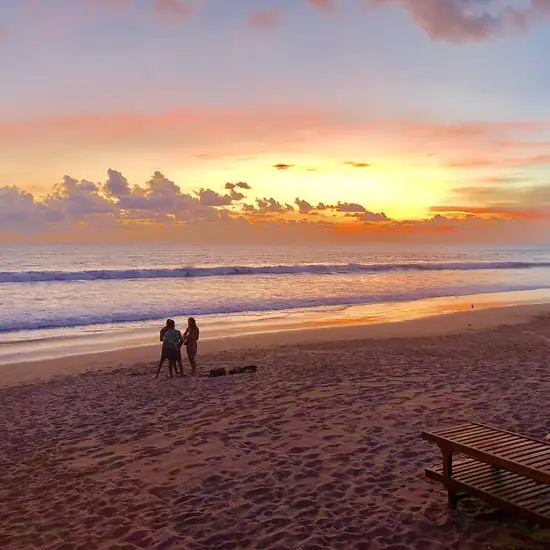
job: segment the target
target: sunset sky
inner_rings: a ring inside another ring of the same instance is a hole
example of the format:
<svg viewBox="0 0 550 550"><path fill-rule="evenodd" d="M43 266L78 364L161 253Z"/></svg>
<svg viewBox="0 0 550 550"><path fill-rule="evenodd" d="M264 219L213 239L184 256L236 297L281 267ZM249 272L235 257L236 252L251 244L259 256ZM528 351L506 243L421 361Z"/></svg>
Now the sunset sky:
<svg viewBox="0 0 550 550"><path fill-rule="evenodd" d="M443 241L546 240L550 226L550 71L550 0L1 0L0 11L0 239L160 239L186 237L202 242L248 239L267 242L297 238Z"/></svg>

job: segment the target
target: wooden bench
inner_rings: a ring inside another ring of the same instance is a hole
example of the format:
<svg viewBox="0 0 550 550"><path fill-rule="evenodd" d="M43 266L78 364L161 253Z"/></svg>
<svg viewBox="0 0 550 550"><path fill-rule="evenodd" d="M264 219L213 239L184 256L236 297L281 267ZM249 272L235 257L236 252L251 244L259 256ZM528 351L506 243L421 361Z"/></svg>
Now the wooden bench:
<svg viewBox="0 0 550 550"><path fill-rule="evenodd" d="M447 488L449 506L455 509L459 495L465 493L481 498L495 507L509 510L519 516L536 521L541 525L550 526L550 444L524 436L478 423L465 423L455 427L422 432L422 439L436 443L439 447L444 461L440 467L426 469L426 476L441 483ZM463 456L459 459L452 461L456 454Z"/></svg>

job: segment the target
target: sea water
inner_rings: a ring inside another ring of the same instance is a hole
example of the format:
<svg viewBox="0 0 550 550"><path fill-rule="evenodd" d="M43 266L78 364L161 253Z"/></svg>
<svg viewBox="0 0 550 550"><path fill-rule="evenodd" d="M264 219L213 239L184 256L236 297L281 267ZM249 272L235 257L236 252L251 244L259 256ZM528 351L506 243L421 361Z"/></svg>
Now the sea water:
<svg viewBox="0 0 550 550"><path fill-rule="evenodd" d="M129 334L151 335L151 343L162 321L169 316L184 324L186 317L195 316L202 326L224 327L233 333L268 324L274 326L283 320L326 317L356 306L379 311L403 303L432 298L542 289L550 289L550 246L487 247L382 246L190 246L183 244L69 244L9 245L0 249L0 364L3 356L14 356L13 349L44 349L56 341L70 342L88 336L109 339L112 347L125 341Z"/></svg>

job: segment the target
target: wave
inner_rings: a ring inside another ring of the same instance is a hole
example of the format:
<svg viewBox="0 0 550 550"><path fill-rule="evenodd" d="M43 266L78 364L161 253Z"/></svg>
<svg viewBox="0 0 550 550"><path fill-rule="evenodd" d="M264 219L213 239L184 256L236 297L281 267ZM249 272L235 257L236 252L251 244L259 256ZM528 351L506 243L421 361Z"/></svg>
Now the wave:
<svg viewBox="0 0 550 550"><path fill-rule="evenodd" d="M315 297L304 299L286 299L257 302L251 301L226 304L211 304L185 309L180 306L169 308L164 305L154 308L140 309L139 304L134 311L119 311L108 314L104 313L90 313L89 309L78 309L47 318L13 318L0 319L0 333L4 333L33 330L85 327L88 332L96 328L98 333L105 330L99 327L161 320L171 317L203 316L214 317L228 315L244 315L259 314L272 316L276 312L292 313L298 310L324 309L338 307L346 308L351 306L398 302L404 302L447 297L516 291L539 290L546 289L541 285L506 285L485 284L473 286L446 287L409 292L400 292L376 295L356 295L333 297Z"/></svg>
<svg viewBox="0 0 550 550"><path fill-rule="evenodd" d="M550 262L450 262L446 263L416 262L415 263L345 264L273 265L251 266L223 266L109 270L57 271L0 271L0 283L66 282L77 281L123 280L142 279L185 278L266 275L317 274L321 275L342 274L369 274L399 272L462 271L487 270L504 270L546 268L550 267Z"/></svg>

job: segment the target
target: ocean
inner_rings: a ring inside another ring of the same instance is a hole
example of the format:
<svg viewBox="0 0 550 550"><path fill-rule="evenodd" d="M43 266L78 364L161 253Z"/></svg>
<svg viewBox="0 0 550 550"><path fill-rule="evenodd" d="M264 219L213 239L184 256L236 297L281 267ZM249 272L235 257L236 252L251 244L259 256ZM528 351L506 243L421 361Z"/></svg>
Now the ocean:
<svg viewBox="0 0 550 550"><path fill-rule="evenodd" d="M108 349L156 342L158 330L167 317L173 317L181 327L188 316L195 316L206 337L210 326L212 333L223 334L252 333L270 327L291 327L304 322L345 315L359 307L363 313L380 314L388 309L428 299L550 289L550 246L481 247L431 246L318 246L190 246L183 244L78 244L3 245L0 254L0 363L42 356L53 356L97 348Z"/></svg>

